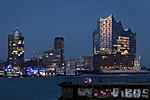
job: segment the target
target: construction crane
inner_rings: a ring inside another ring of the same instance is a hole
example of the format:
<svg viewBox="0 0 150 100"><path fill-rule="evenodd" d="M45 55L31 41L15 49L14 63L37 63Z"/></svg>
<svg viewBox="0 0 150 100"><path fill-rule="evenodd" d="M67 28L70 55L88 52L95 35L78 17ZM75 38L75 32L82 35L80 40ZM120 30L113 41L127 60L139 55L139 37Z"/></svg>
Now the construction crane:
<svg viewBox="0 0 150 100"><path fill-rule="evenodd" d="M32 52L34 55L34 59L35 57L37 52L44 52L42 51L38 51L34 49L34 50L29 51Z"/></svg>
<svg viewBox="0 0 150 100"><path fill-rule="evenodd" d="M42 52L44 51L40 51L35 49L30 51L31 52L34 54L34 61L35 59L34 64L35 66L39 66L40 65L40 61L38 60L40 60L40 56L36 58L36 53L38 52ZM37 62L36 63L36 61L37 61Z"/></svg>

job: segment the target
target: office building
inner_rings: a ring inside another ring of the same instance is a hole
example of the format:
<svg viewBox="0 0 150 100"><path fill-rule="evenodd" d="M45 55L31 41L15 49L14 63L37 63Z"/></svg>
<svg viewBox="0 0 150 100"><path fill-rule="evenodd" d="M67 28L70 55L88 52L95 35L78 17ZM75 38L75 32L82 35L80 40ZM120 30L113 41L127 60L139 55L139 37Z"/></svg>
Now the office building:
<svg viewBox="0 0 150 100"><path fill-rule="evenodd" d="M29 59L25 59L25 67L30 67L28 66L37 67L43 67L43 57L44 56L41 55L37 56L33 58Z"/></svg>
<svg viewBox="0 0 150 100"><path fill-rule="evenodd" d="M51 69L49 70L54 70L56 67L61 68L62 63L61 60L62 56L61 58L61 51L63 50L59 49L55 49L57 50L50 50L44 51L43 61L44 67Z"/></svg>
<svg viewBox="0 0 150 100"><path fill-rule="evenodd" d="M60 49L61 51L61 65L59 66L64 67L64 41L63 37L55 37L54 44L54 50Z"/></svg>
<svg viewBox="0 0 150 100"><path fill-rule="evenodd" d="M8 64L12 64L14 66L18 66L23 67L24 63L24 37L23 37L21 32L19 31L18 26L12 35L8 35L8 62L7 60Z"/></svg>
<svg viewBox="0 0 150 100"><path fill-rule="evenodd" d="M79 56L79 57L72 59L67 60L66 59L65 64L67 68L67 69L71 69L84 70L91 70L94 68L92 67L93 65L92 66L93 56Z"/></svg>

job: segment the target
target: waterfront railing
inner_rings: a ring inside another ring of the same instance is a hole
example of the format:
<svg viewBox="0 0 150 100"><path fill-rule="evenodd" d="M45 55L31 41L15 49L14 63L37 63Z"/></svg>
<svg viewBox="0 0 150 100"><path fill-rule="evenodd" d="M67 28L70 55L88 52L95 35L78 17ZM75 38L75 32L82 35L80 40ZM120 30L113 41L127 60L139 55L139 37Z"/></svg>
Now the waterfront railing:
<svg viewBox="0 0 150 100"><path fill-rule="evenodd" d="M118 78L114 77L73 77L75 78L71 77L65 77L67 78L62 78L62 83L66 82L64 83L79 84L84 84L86 80L87 81L90 81L89 84L131 84L135 85L133 84L142 85L147 85L145 84L150 85L150 78L144 78L130 77L116 77ZM87 80L88 79L90 80Z"/></svg>

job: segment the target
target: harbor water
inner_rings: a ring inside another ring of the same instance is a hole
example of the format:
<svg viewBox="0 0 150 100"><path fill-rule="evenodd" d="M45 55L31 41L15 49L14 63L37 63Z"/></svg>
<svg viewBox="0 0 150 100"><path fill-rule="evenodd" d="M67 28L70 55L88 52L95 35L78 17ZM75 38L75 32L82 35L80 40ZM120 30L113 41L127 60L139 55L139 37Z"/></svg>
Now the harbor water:
<svg viewBox="0 0 150 100"><path fill-rule="evenodd" d="M85 74L87 75L75 76L65 76L47 77L6 77L1 77L0 80L0 100L58 100L58 99L61 95L61 87L58 86L59 83L61 83L63 78L68 77L76 78L77 77L111 77L115 78L118 77L135 77L136 79L141 78L150 78L150 74L138 74L130 75L126 74L114 75L95 75Z"/></svg>

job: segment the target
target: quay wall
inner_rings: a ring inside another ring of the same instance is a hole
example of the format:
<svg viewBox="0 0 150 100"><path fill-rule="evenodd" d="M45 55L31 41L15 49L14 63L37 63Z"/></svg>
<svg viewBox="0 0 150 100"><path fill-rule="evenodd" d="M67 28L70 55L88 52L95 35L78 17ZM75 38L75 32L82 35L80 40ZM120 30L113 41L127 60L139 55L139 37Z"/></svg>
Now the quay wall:
<svg viewBox="0 0 150 100"><path fill-rule="evenodd" d="M89 79L87 78L69 78L71 79L68 78L64 79L62 83L59 84L60 87L61 85L62 90L62 94L59 100L130 100L128 99L137 100L150 100L150 79L144 80L140 79L141 81L134 79L136 78L130 79L128 79L124 81L120 81L120 79L118 79L118 81L112 79L112 81L107 81L109 80L108 78L106 82L105 80L101 78L97 78L97 81L91 82L86 82L88 81L84 79ZM89 78L90 79L92 80L92 78ZM131 81L126 81L129 80Z"/></svg>

